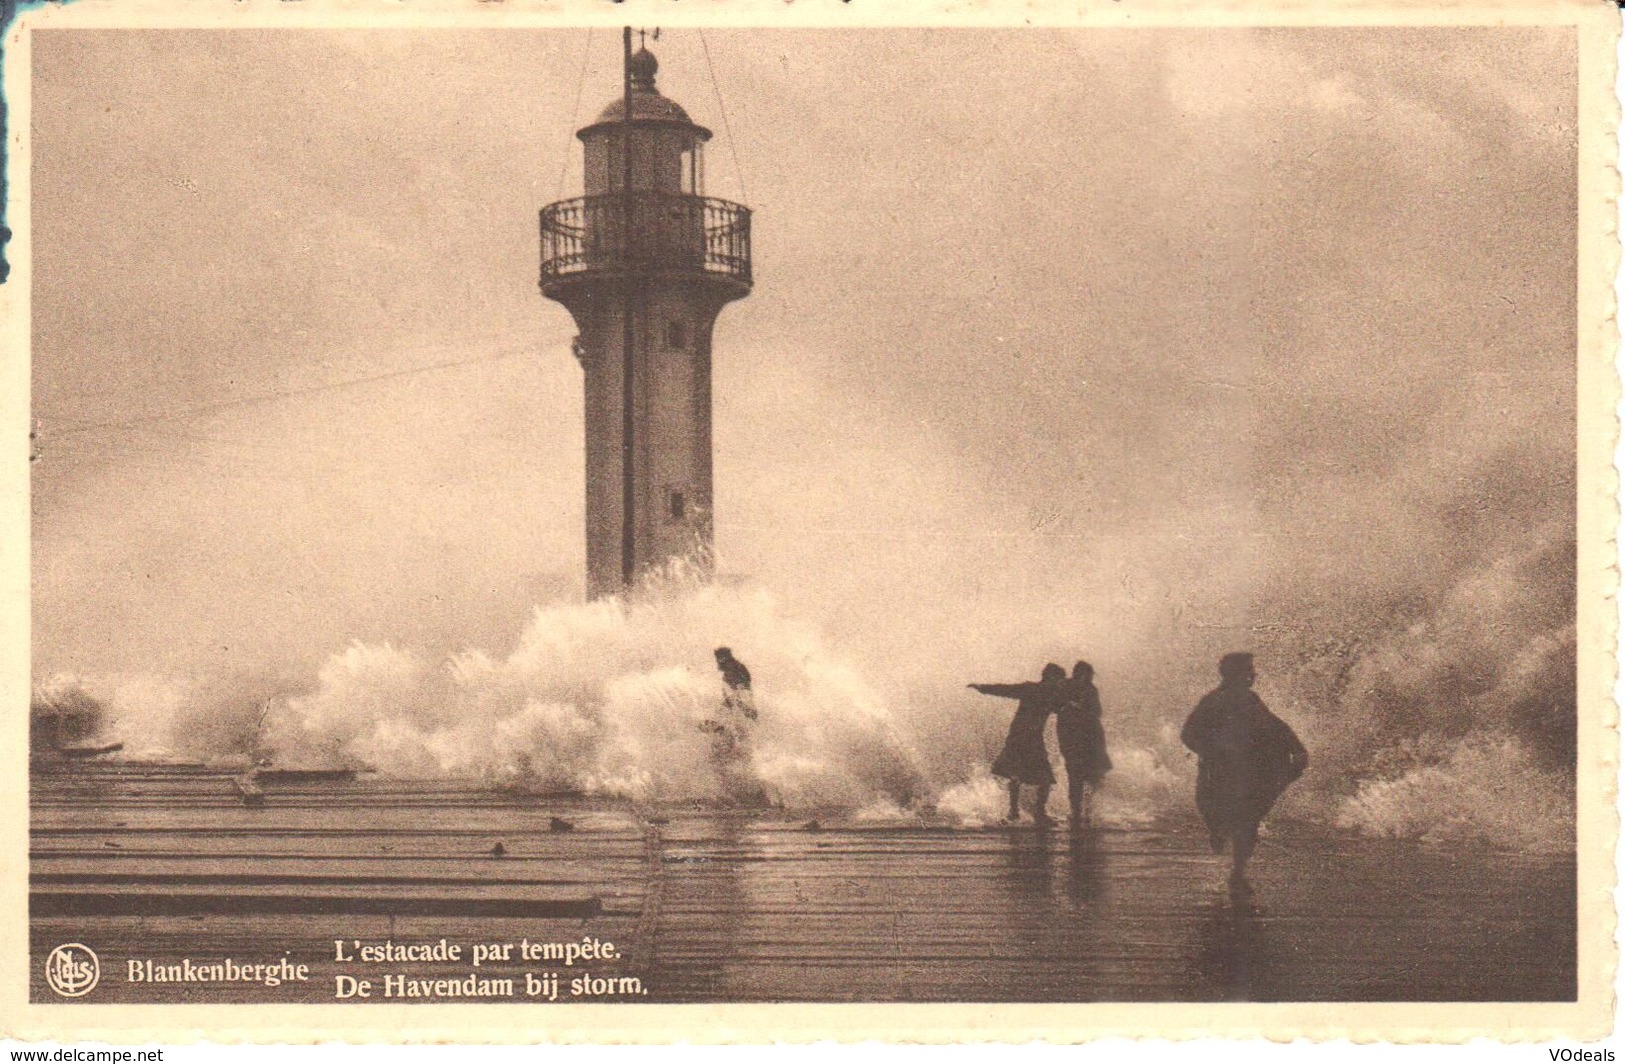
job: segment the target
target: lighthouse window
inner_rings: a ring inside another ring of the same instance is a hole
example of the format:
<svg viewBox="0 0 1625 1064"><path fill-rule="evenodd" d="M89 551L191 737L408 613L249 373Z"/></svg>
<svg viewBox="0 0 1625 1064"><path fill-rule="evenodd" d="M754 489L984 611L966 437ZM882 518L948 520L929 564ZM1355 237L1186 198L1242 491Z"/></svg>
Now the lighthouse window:
<svg viewBox="0 0 1625 1064"><path fill-rule="evenodd" d="M679 320L671 320L666 323L666 348L679 349L686 347L687 341L685 324Z"/></svg>
<svg viewBox="0 0 1625 1064"><path fill-rule="evenodd" d="M683 493L678 491L671 491L668 496L669 516L672 521L683 521L686 516L686 502Z"/></svg>
<svg viewBox="0 0 1625 1064"><path fill-rule="evenodd" d="M680 171L679 178L681 191L688 194L698 194L698 172L696 152L692 149L682 151L680 155L679 167Z"/></svg>

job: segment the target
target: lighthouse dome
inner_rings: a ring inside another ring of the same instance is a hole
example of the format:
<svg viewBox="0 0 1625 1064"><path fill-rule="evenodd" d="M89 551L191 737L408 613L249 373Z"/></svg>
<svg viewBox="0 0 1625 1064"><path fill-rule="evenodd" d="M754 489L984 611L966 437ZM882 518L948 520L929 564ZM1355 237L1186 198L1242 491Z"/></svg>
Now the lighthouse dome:
<svg viewBox="0 0 1625 1064"><path fill-rule="evenodd" d="M632 83L631 103L632 121L677 124L691 127L699 131L701 139L709 139L709 131L695 125L684 108L661 94L655 87L655 78L659 65L655 56L646 48L641 48L629 57L629 72ZM591 125L579 132L583 134L608 124L621 124L625 115L625 100L618 97L606 106Z"/></svg>
<svg viewBox="0 0 1625 1064"><path fill-rule="evenodd" d="M692 121L684 108L652 89L644 91L633 90L632 99L632 116L634 121L659 121L693 125ZM602 110L593 125L622 122L624 112L624 99L615 99Z"/></svg>

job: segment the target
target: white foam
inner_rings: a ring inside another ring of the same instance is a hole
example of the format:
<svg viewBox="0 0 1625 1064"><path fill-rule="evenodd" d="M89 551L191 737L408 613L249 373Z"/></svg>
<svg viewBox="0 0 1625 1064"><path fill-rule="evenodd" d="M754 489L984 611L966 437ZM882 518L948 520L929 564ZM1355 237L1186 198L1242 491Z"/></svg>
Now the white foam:
<svg viewBox="0 0 1625 1064"><path fill-rule="evenodd" d="M1436 763L1417 766L1392 777L1365 781L1336 809L1335 825L1375 836L1415 838L1430 842L1472 842L1528 852L1568 850L1574 848L1574 799L1551 774L1539 771L1522 745L1510 737L1481 736L1462 742Z"/></svg>
<svg viewBox="0 0 1625 1064"><path fill-rule="evenodd" d="M756 585L719 586L678 570L651 582L636 599L538 607L506 655L476 649L437 659L391 644L350 643L322 663L308 692L265 699L265 689L219 677L52 676L34 692L41 707L89 699L105 709L101 738L124 740L127 755L237 762L264 755L285 766L370 768L401 778L471 779L492 786L582 793L651 801L726 797L745 784L788 808L839 807L868 822L916 822L926 810L969 828L1002 820L1008 794L988 769L1014 705L978 700L949 680L892 705L843 652L781 609L769 591ZM1286 699L1282 713L1303 729L1313 757L1309 774L1287 794L1278 815L1315 817L1370 835L1455 841L1476 840L1529 850L1573 846L1572 782L1507 730L1572 662L1572 630L1535 631L1502 652L1510 627L1451 614L1449 625L1408 623L1342 661L1344 669L1298 669L1299 699ZM1176 738L1182 711L1108 705L1113 768L1093 802L1094 819L1107 826L1140 827L1170 813L1190 816L1194 764ZM752 670L759 717L734 761L720 766L701 721L726 715L713 649L729 644ZM1460 731L1461 708L1435 701L1457 659L1507 663ZM1052 816L1065 813L1064 775L1049 799ZM1472 603L1501 602L1509 595L1474 592ZM1422 739L1390 735L1395 718ZM1135 678L1126 675L1112 691L1136 692ZM1293 674L1282 670L1272 682L1291 691Z"/></svg>
<svg viewBox="0 0 1625 1064"><path fill-rule="evenodd" d="M753 672L760 721L747 727L740 768L758 782L770 799L788 806L860 806L882 798L907 804L919 789L920 774L913 755L879 696L810 630L782 616L771 596L759 588L723 588L681 578L650 585L631 603L615 600L538 609L507 658L467 651L435 669L411 653L389 646L352 645L323 665L315 694L288 699L267 721L266 743L282 763L338 760L401 776L474 778L501 784L652 800L719 797L728 789L701 721L728 717L712 650L729 644Z"/></svg>

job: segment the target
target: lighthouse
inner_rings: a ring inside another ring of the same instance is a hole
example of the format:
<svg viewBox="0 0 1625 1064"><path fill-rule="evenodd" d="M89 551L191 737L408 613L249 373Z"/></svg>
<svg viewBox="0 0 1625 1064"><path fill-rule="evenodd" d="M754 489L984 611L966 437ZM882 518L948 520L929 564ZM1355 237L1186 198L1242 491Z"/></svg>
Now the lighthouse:
<svg viewBox="0 0 1625 1064"><path fill-rule="evenodd" d="M750 211L742 205L704 196L704 146L712 134L656 89L658 62L645 46L632 53L629 29L623 33L623 94L576 134L583 149L583 196L547 205L540 214L542 294L568 308L579 331L574 350L584 372L587 593L592 599L632 589L646 572L683 558L710 574L713 534L711 339L721 308L751 291Z"/></svg>

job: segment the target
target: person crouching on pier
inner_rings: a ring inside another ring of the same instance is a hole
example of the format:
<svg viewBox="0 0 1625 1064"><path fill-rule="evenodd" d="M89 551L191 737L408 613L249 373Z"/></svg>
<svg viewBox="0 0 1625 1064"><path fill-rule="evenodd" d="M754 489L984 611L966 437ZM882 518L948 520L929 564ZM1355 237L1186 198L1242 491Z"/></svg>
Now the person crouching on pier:
<svg viewBox="0 0 1625 1064"><path fill-rule="evenodd" d="M1065 670L1054 663L1044 665L1041 681L1012 684L969 684L970 688L983 694L1020 700L1003 748L993 763L992 773L1008 782L1009 803L1008 822L1016 823L1020 816L1020 788L1024 784L1037 788L1034 821L1041 827L1054 823L1047 813L1047 803L1055 778L1045 745L1044 732L1047 720L1067 695Z"/></svg>

